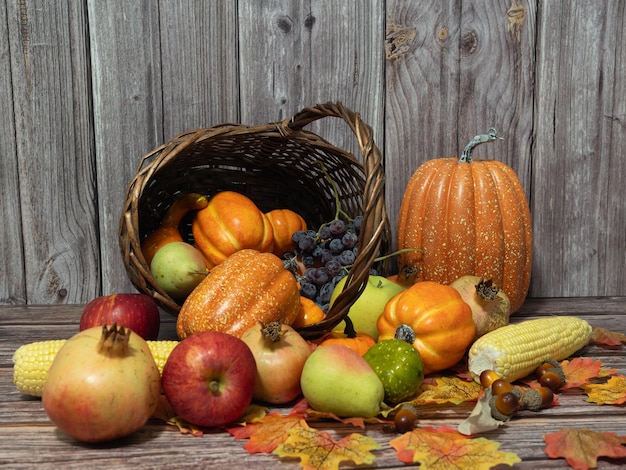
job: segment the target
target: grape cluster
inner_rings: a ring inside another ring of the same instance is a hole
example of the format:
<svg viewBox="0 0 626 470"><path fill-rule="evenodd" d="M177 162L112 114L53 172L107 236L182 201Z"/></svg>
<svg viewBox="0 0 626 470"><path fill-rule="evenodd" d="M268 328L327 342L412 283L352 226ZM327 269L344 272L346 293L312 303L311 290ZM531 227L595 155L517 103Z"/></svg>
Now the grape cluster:
<svg viewBox="0 0 626 470"><path fill-rule="evenodd" d="M292 236L295 247L294 252L285 256L299 259L304 266L304 273L300 279L300 294L316 302L327 313L331 296L335 286L347 273L350 265L354 263L358 248L358 238L362 220L362 216L357 216L349 221L339 218L323 225L317 230L296 231Z"/></svg>

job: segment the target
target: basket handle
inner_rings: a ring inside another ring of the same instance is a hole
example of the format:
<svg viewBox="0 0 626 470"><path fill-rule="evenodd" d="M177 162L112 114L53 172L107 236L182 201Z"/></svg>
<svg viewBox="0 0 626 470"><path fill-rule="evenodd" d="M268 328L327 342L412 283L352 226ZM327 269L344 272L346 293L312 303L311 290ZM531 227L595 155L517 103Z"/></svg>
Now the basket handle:
<svg viewBox="0 0 626 470"><path fill-rule="evenodd" d="M382 155L374 142L372 128L362 121L359 114L348 109L340 102L335 103L329 102L304 109L278 124L279 132L286 136L300 131L311 122L327 117L335 117L343 119L355 135L360 149L365 177L363 197L363 219L357 256L348 274L342 293L337 297L327 318L315 325L298 329L306 337L308 328L312 334L321 327L328 331L341 322L353 304L366 287L370 268L380 253L383 236L390 238L389 227L384 195L385 187L385 179ZM368 240L364 245L361 240Z"/></svg>

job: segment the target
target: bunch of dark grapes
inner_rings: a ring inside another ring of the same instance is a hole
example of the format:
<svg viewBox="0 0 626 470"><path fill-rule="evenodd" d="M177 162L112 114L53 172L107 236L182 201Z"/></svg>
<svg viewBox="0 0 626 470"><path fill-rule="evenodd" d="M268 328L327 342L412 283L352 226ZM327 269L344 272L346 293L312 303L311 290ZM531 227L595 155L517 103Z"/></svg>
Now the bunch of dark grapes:
<svg viewBox="0 0 626 470"><path fill-rule="evenodd" d="M300 280L300 291L301 295L313 300L327 313L331 296L335 286L347 273L350 266L355 262L358 246L358 238L362 220L362 216L357 216L351 221L336 219L321 226L318 230L297 231L291 236L296 248L293 253L289 253L285 256L289 258L298 257L305 268L304 273Z"/></svg>

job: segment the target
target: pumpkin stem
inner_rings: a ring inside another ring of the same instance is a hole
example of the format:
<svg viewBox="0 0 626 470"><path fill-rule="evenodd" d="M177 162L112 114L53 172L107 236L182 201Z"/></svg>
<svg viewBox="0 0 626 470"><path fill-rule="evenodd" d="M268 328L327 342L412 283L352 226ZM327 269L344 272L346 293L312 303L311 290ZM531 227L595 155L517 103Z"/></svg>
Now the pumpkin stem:
<svg viewBox="0 0 626 470"><path fill-rule="evenodd" d="M357 334L352 321L347 314L344 318L345 325L344 332L347 338L356 338Z"/></svg>
<svg viewBox="0 0 626 470"><path fill-rule="evenodd" d="M402 340L409 344L413 344L415 342L416 336L414 331L412 327L408 325L403 323L398 326L394 334L394 338Z"/></svg>
<svg viewBox="0 0 626 470"><path fill-rule="evenodd" d="M463 151L461 156L459 159L459 163L462 162L471 163L473 159L472 152L476 146L486 142L490 142L497 139L504 140L502 137L497 136L497 132L495 128L491 128L487 134L483 134L475 136L466 146Z"/></svg>

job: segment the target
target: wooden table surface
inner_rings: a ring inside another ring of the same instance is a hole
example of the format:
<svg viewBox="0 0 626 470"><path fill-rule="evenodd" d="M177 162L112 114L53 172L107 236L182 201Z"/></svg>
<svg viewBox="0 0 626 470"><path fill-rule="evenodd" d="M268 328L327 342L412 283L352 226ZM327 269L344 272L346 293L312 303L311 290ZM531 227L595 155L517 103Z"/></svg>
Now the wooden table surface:
<svg viewBox="0 0 626 470"><path fill-rule="evenodd" d="M78 331L78 322L83 306L0 306L0 465L4 468L179 468L196 466L202 468L272 468L299 469L298 460L281 460L273 454L249 454L242 448L246 441L235 439L226 432L207 433L200 437L182 434L174 427L157 420L150 420L141 430L122 440L112 443L89 445L78 442L59 432L47 417L40 399L21 395L13 385L12 356L17 347L28 342L69 337ZM569 468L564 459L548 459L544 453L543 435L566 428L580 428L616 433L622 436L626 434L626 406L601 406L585 401L586 396L580 389L570 389L559 394L560 405L537 413L525 411L519 413L505 426L481 435L500 444L500 451L515 452L523 461L513 468L526 469ZM626 329L626 297L605 297L600 298L530 299L513 318L512 322L548 315L576 315L587 320L593 325L624 333ZM380 424L366 426L365 430L330 421L311 423L312 427L323 429L338 437L357 431L372 437L382 446L375 452L375 467L362 466L358 468L404 468L388 442L399 435L384 432ZM458 425L473 410L472 402L459 405L433 405L420 408L420 426ZM614 349L587 346L577 354L602 361L604 366L617 369L620 375L626 374L626 351L625 347ZM173 318L164 314L160 339L176 339ZM626 458L615 459L599 458L598 468L605 469L623 468L626 464Z"/></svg>

